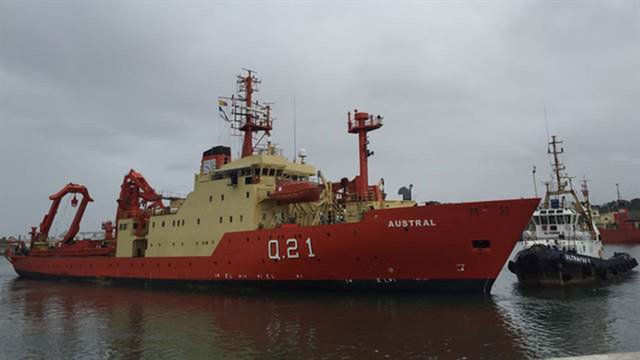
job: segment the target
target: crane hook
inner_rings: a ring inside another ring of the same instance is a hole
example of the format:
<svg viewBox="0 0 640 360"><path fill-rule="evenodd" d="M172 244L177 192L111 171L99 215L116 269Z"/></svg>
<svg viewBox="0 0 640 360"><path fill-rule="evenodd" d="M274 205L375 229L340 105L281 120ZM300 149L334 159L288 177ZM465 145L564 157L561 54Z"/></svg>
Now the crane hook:
<svg viewBox="0 0 640 360"><path fill-rule="evenodd" d="M76 207L78 205L78 201L76 196L74 193L74 196L72 200L71 201L71 205L72 207Z"/></svg>

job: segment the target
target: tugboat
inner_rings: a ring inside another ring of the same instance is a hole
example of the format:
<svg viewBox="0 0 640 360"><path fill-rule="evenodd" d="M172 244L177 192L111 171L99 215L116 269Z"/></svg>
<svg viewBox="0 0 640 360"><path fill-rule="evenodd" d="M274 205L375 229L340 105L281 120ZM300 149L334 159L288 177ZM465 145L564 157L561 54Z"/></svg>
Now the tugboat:
<svg viewBox="0 0 640 360"><path fill-rule="evenodd" d="M382 181L372 186L368 180L369 134L383 126L383 118L359 111L347 114L345 128L358 139L359 174L350 179L346 177L331 182L307 162L304 150L295 159L287 159L270 143L259 145L261 139L268 138L273 128L272 107L255 99L256 84L260 82L252 70L237 76L236 95L219 98L219 114L243 140L241 158L232 159L230 148L223 145L213 146L202 153L199 171L194 176L194 189L186 197L161 195L139 172L131 170L122 181L114 222L104 222L104 239L86 239L77 236L83 212L92 200L86 187L71 183L49 198L54 202L39 227L32 227L30 241L11 244L5 254L19 276L30 278L137 282L144 284L157 284L264 288L323 289L430 292L489 292L540 199L499 200L448 204L419 204L412 200L387 200ZM67 194L75 194L71 205L78 205L77 195L82 198L73 222L63 239L59 241L49 238L49 231L61 201Z"/></svg>
<svg viewBox="0 0 640 360"><path fill-rule="evenodd" d="M586 180L582 184L582 193L584 200L580 200L571 183L571 178L562 172L566 169L559 159L559 155L564 151L557 146L563 143L552 136L548 151L554 157L553 170L555 177L555 188L553 183L546 183L546 193L542 206L534 212L530 229L524 232L523 237L524 249L517 253L513 261L509 262L508 267L511 272L517 275L519 283L524 285L555 286L563 286L576 283L585 283L613 279L629 272L638 265L636 259L625 253L616 253L608 259L603 259L603 247L598 229L593 219Z"/></svg>

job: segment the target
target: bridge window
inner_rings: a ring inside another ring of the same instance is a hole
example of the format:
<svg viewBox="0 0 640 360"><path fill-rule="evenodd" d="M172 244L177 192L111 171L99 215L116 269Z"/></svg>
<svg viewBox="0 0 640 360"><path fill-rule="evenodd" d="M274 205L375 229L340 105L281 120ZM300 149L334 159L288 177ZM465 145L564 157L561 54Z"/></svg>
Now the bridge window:
<svg viewBox="0 0 640 360"><path fill-rule="evenodd" d="M561 225L564 224L564 217L562 216L557 216L557 223Z"/></svg>
<svg viewBox="0 0 640 360"><path fill-rule="evenodd" d="M540 218L542 226L543 225L547 225L548 223L547 217L545 216L541 216Z"/></svg>
<svg viewBox="0 0 640 360"><path fill-rule="evenodd" d="M266 176L267 174L268 176L269 170L268 168L267 168L263 168L262 171L262 175Z"/></svg>
<svg viewBox="0 0 640 360"><path fill-rule="evenodd" d="M548 219L549 220L549 224L553 225L557 224L556 219L556 217L554 216L549 216Z"/></svg>
<svg viewBox="0 0 640 360"><path fill-rule="evenodd" d="M534 216L533 220L536 225L540 225L540 216Z"/></svg>

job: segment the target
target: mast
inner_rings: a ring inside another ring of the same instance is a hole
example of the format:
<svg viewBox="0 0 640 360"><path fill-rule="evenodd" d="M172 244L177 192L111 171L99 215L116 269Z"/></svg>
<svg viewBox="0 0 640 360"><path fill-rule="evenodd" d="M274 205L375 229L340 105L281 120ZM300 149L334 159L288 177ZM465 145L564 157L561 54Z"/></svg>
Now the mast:
<svg viewBox="0 0 640 360"><path fill-rule="evenodd" d="M619 183L616 183L617 198L617 202L618 208L621 208L622 206L622 200L621 196Z"/></svg>
<svg viewBox="0 0 640 360"><path fill-rule="evenodd" d="M356 194L362 199L367 198L368 188L368 157L373 155L375 153L369 150L368 147L369 142L367 138L367 133L381 127L383 117L379 115L375 116L369 114L365 112L358 112L358 110L354 110L353 120L349 111L348 116L348 132L354 134L358 134L359 144L359 175L356 181Z"/></svg>
<svg viewBox="0 0 640 360"><path fill-rule="evenodd" d="M534 187L534 191L535 197L538 197L538 194L536 180L536 167L534 164L532 171L533 183Z"/></svg>
<svg viewBox="0 0 640 360"><path fill-rule="evenodd" d="M270 113L271 108L270 105L260 103L254 99L254 92L258 91L257 85L262 82L255 75L255 71L248 69L242 69L246 71L246 75L237 75L237 93L230 97L220 97L220 104L227 104L225 100L231 100L231 115L232 113L231 127L238 132L236 135L243 136L243 141L241 157L251 156L255 148L253 141L253 134L261 131L265 132L256 144L256 146L265 135L270 135L273 119Z"/></svg>
<svg viewBox="0 0 640 360"><path fill-rule="evenodd" d="M556 139L556 135L552 135L552 141L548 143L550 146L548 153L553 155L554 160L553 169L556 176L557 188L557 193L564 192L566 184L562 182L562 176L561 171L565 170L565 166L561 163L558 156L564 152L564 149L562 148L558 150L557 146L563 143L562 141Z"/></svg>
<svg viewBox="0 0 640 360"><path fill-rule="evenodd" d="M582 194L585 200L585 205L587 213L589 217L589 219L592 219L592 215L590 200L589 198L588 181L585 177L582 181L582 183L581 188Z"/></svg>

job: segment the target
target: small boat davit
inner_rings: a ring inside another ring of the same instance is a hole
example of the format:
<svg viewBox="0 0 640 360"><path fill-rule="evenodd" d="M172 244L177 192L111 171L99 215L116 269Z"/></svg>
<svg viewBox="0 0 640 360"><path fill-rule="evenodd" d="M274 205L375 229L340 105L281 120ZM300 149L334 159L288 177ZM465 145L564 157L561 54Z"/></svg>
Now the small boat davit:
<svg viewBox="0 0 640 360"><path fill-rule="evenodd" d="M515 199L443 204L419 204L412 199L388 200L381 181L374 185L369 184L368 159L373 153L369 148L369 133L382 127L384 118L359 111L347 114L347 132L358 136L359 174L333 182L305 161L305 156L289 160L269 142L260 145L262 138L269 139L272 129L272 107L254 97L259 80L253 71L237 76L236 95L219 98L219 114L243 140L240 158L232 159L230 146L218 145L205 150L189 196L168 196L156 191L139 172L132 170L123 178L114 221L103 222L104 234L100 240L77 237L82 214L92 200L87 189L80 184L70 184L51 197L52 205L39 227L32 227L30 241L13 242L4 254L21 277L45 279L95 280L117 282L225 287L431 292L489 292L540 199ZM72 224L63 239L51 239L49 232L62 198L69 194L83 196Z"/></svg>
<svg viewBox="0 0 640 360"><path fill-rule="evenodd" d="M563 151L558 149L558 145L562 143L553 136L550 145L549 153L554 156L555 189L552 183L547 183L545 198L541 207L534 212L530 229L524 232L523 237L524 249L517 253L514 260L508 262L508 270L517 275L520 285L559 286L609 280L620 277L629 272L638 265L637 261L627 253L616 253L608 259L603 259L603 247L598 229L593 220L586 181L582 185L582 193L584 201L580 200L567 175L561 172L565 169L558 156Z"/></svg>

